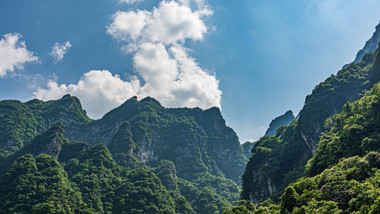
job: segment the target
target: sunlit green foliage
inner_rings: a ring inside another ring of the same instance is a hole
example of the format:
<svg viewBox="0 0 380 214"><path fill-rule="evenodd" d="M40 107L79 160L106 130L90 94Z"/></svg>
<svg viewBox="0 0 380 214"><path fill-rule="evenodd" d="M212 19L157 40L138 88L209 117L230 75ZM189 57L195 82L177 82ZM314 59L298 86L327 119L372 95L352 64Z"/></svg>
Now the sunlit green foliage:
<svg viewBox="0 0 380 214"><path fill-rule="evenodd" d="M380 153L370 152L365 157L361 158L357 156L342 160L334 166L313 177L305 177L300 179L286 188L278 205L273 204L273 201L268 203L264 202L258 204L256 210L247 212L247 205L234 207L226 208L225 213L292 213L296 214L313 213L377 213L379 209L380 190L379 186L380 180Z"/></svg>
<svg viewBox="0 0 380 214"><path fill-rule="evenodd" d="M0 180L0 213L84 213L89 212L82 200L81 194L75 187L75 185L68 180L67 175L62 166L51 156L42 154L34 158L30 155L25 155L18 158L4 176Z"/></svg>
<svg viewBox="0 0 380 214"><path fill-rule="evenodd" d="M342 113L338 114L333 117L333 124L331 130L322 136L319 146L315 155L309 162L307 169L307 172L311 175L315 175L321 172L328 167L334 165L342 158L358 155L362 156L371 151L380 151L380 83L377 84L359 100L352 103L347 103L344 107Z"/></svg>

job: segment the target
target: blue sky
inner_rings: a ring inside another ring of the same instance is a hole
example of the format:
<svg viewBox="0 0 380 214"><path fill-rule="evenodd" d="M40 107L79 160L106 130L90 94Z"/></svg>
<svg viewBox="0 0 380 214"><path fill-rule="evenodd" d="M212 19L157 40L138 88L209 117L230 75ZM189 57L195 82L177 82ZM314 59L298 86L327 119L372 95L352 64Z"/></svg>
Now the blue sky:
<svg viewBox="0 0 380 214"><path fill-rule="evenodd" d="M242 142L249 139L257 139L262 135L272 119L290 109L297 113L302 107L306 95L320 82L354 59L356 53L371 36L380 19L378 11L380 0L295 0L291 1L275 0L240 0L236 1L218 0L182 0L174 1L142 0L137 2L113 0L75 1L41 0L37 1L3 0L0 4L0 61L0 99L16 99L24 101L37 97L45 100L59 98L65 93L70 93L79 97L90 116L99 117L105 112L116 106L132 95L137 95L141 98L147 95L157 98L166 106L198 106L205 108L215 105L220 107L228 125L236 131Z"/></svg>

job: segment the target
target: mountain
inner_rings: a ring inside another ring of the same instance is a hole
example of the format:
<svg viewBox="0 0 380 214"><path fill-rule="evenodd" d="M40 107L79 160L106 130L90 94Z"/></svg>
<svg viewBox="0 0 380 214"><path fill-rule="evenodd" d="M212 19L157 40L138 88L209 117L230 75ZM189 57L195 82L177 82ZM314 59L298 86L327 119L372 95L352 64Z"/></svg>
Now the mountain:
<svg viewBox="0 0 380 214"><path fill-rule="evenodd" d="M208 172L214 175L225 175L226 177L238 182L243 171L246 160L243 151L236 134L231 128L227 127L223 118L218 108L212 108L207 110L183 108L168 109L161 106L157 100L148 97L139 101L134 96L119 107L114 109L105 115L102 119L77 127L67 127L65 136L74 141L83 141L95 145L99 143L104 143L114 155L121 153L132 155L139 161L146 163L159 160L168 160L173 161L176 166L179 177L187 179L191 179L197 173Z"/></svg>
<svg viewBox="0 0 380 214"><path fill-rule="evenodd" d="M380 174L380 82L378 82L357 101L346 103L341 112L326 120L326 124L331 128L322 136L315 154L309 161L306 167L306 176L287 186L284 190L280 200L277 204L269 200L259 203L255 206L249 202L243 201L236 207L228 207L223 213L227 214L234 213L238 213L243 210L247 213L313 213L369 213L374 214L380 212L380 190L379 186Z"/></svg>
<svg viewBox="0 0 380 214"><path fill-rule="evenodd" d="M290 110L284 114L280 116L279 116L272 120L265 134L265 136L272 136L276 135L276 132L280 127L288 125L295 119L293 112ZM255 142L250 142L248 141L243 144L242 145L244 152L247 158L250 158L252 154L251 151L253 148L255 144Z"/></svg>
<svg viewBox="0 0 380 214"><path fill-rule="evenodd" d="M128 100L123 104L109 112L101 120L92 120L87 117L77 98L67 95L60 100L44 102L38 100L34 100L24 103L9 100L0 102L1 122L2 130L0 134L1 144L0 150L3 157L9 155L23 147L27 140L59 121L65 126L65 136L72 141L86 142L93 146L102 143L109 147L113 154L123 153L133 155L137 160L145 163L158 160L170 160L175 163L180 177L188 178L199 172L208 172L215 175L224 175L238 183L243 170L246 159L236 134L231 128L227 127L219 109L213 108L207 110L183 108L166 109L159 102L149 97L139 101L134 97Z"/></svg>
<svg viewBox="0 0 380 214"><path fill-rule="evenodd" d="M328 168L338 163L340 159L347 158L358 155L362 156L371 151L380 152L380 88L380 84L378 83L360 99L358 101L351 103L346 103L343 108L343 111L326 120L326 124L332 128L322 136L317 151L311 160L309 160L306 172L312 176L316 175Z"/></svg>
<svg viewBox="0 0 380 214"><path fill-rule="evenodd" d="M19 150L20 149L37 134L42 132L60 121L68 127L76 127L80 125L89 123L91 119L87 117L86 113L82 108L80 102L77 98L66 95L61 100L43 102L39 100L35 99L25 103L15 100L6 100L0 101L0 157L6 157Z"/></svg>
<svg viewBox="0 0 380 214"><path fill-rule="evenodd" d="M268 129L266 130L265 135L266 136L272 136L276 135L276 133L277 129L283 126L286 126L290 124L295 118L295 117L292 111L290 110L284 114L280 116L279 116L272 120L270 124Z"/></svg>
<svg viewBox="0 0 380 214"><path fill-rule="evenodd" d="M243 144L242 145L244 152L247 158L250 158L252 154L251 155L251 150L252 150L255 144L255 142L250 142L248 141Z"/></svg>
<svg viewBox="0 0 380 214"><path fill-rule="evenodd" d="M376 83L380 80L380 59L377 49L376 51L367 53L359 63L351 64L315 87L311 94L306 97L305 103L296 120L287 126L279 128L275 136L266 136L255 142L255 146L252 151L252 156L247 164L245 173L243 175L242 199L249 200L256 203L271 196L276 200L278 200L283 189L290 183L295 181L304 175L305 166L308 160L315 154L321 134L328 130L329 126L325 126L325 120L337 113L341 112L345 103L354 101L360 98L366 90L368 90Z"/></svg>
<svg viewBox="0 0 380 214"><path fill-rule="evenodd" d="M193 213L192 209L186 200L174 199L153 173L146 168L139 167L132 170L128 170L118 165L106 147L102 145L91 147L83 143L74 143L63 137L62 125L57 124L34 138L21 153L16 152L14 156L20 155L0 179L0 198L3 202L0 206L0 213L11 213L15 212L28 213L122 213L128 211L135 213L175 213L176 208L180 213ZM49 148L55 144L53 151ZM52 151L52 155L44 154ZM176 201L180 203L176 206ZM33 148L38 145L37 149Z"/></svg>
<svg viewBox="0 0 380 214"><path fill-rule="evenodd" d="M219 213L223 211L224 207L234 205L239 199L239 189L238 184L247 159L235 133L231 128L227 127L219 109L215 108L204 110L197 108L164 108L157 100L148 97L139 101L133 97L98 120L93 120L87 117L78 99L67 94L62 99L45 102L38 100L33 100L24 103L13 100L0 101L0 105L2 133L0 131L1 147L0 175L5 173L12 163L24 155L30 154L35 157L41 154L52 155L64 168L70 182L74 182L79 189L84 203L96 212L113 212L114 207L125 206L130 203L123 199L123 206L114 201L109 201L109 192L120 191L114 188L121 185L119 175L127 172L139 169L144 169L152 179L160 180L156 195L148 196L161 198L169 203L158 210L171 210L167 213L175 212L184 213ZM89 191L92 184L102 188ZM212 205L201 204L205 201L215 201ZM92 172L88 178L83 172ZM131 178L132 183L138 181ZM95 171L99 164L101 168Z"/></svg>

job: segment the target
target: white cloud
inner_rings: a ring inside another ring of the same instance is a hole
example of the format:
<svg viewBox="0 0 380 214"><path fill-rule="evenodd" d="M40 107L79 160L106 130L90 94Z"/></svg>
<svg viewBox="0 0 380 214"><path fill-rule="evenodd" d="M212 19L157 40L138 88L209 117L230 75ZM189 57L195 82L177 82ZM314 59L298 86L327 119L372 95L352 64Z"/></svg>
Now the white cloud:
<svg viewBox="0 0 380 214"><path fill-rule="evenodd" d="M203 36L207 31L207 29L204 23L201 19L205 11L201 10L193 12L190 7L178 3L173 1L168 2L162 1L158 8L154 8L151 18L148 22L146 29L143 36L148 40L156 42L162 42L166 44L170 44L175 43L178 41L182 42L186 39L198 40L202 40Z"/></svg>
<svg viewBox="0 0 380 214"><path fill-rule="evenodd" d="M173 106L180 106L197 107L206 108L214 106L221 108L221 97L222 93L219 89L219 82L214 75L212 75L208 72L201 69L197 64L194 59L188 56L185 49L181 45L177 45L170 48L170 50L174 57L177 62L180 71L177 77L177 80L173 83L175 86L173 90L176 99L169 103L168 105Z"/></svg>
<svg viewBox="0 0 380 214"><path fill-rule="evenodd" d="M140 10L124 12L120 11L114 14L113 21L107 28L107 33L123 44L122 49L132 54L133 67L136 74L142 81L135 77L128 81L122 80L118 75L113 75L108 71L91 71L84 74L78 83L67 85L63 84L59 85L56 81L50 81L45 89L39 88L34 94L36 98L46 100L59 98L68 93L79 97L90 116L98 118L111 109L116 107L132 96L136 96L140 99L149 96L154 97L167 107L194 107L209 108L213 106L221 107L221 92L219 88L219 82L215 76L207 71L200 68L194 59L189 56L184 45L187 39L194 40L202 40L207 28L202 18L213 13L203 6L203 1L197 0L197 8L194 12L189 5L189 1L180 2L170 1L161 1L158 7L150 11Z"/></svg>
<svg viewBox="0 0 380 214"><path fill-rule="evenodd" d="M178 73L177 64L175 60L170 57L163 44L143 43L140 48L134 56L133 59L134 67L140 76L152 87L157 89L161 89L173 86L169 85L177 78Z"/></svg>
<svg viewBox="0 0 380 214"><path fill-rule="evenodd" d="M167 44L171 44L179 42L184 42L185 39L202 40L204 35L207 31L207 28L202 19L203 17L211 15L212 11L204 7L194 11L188 6L174 1L161 1L159 6L154 8L153 11L140 11L142 10L123 12L119 11L114 14L113 19L113 23L107 27L107 33L119 40L139 42L159 42Z"/></svg>
<svg viewBox="0 0 380 214"><path fill-rule="evenodd" d="M57 63L61 61L66 53L68 52L71 47L71 43L68 41L63 44L60 44L57 42L53 45L52 50L50 53L50 54L54 59L53 63Z"/></svg>
<svg viewBox="0 0 380 214"><path fill-rule="evenodd" d="M27 49L24 41L21 40L22 36L17 33L10 33L4 35L0 42L0 78L5 76L7 73L12 72L16 69L23 69L23 65L28 62L38 62L38 57L34 55L35 54Z"/></svg>
<svg viewBox="0 0 380 214"><path fill-rule="evenodd" d="M128 39L136 40L141 34L142 30L146 27L147 23L147 21L149 18L151 14L148 12L139 10L135 12L134 11L126 12L120 11L116 12L113 16L113 23L107 27L107 32L111 35L116 39L120 41L128 41Z"/></svg>

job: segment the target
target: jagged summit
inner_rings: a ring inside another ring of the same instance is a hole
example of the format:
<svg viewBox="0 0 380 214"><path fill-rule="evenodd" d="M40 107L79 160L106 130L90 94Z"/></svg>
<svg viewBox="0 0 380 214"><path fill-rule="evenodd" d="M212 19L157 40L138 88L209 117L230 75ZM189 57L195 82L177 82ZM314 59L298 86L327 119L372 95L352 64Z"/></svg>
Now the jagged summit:
<svg viewBox="0 0 380 214"><path fill-rule="evenodd" d="M33 132L27 133L21 131L9 136L6 131L0 138L6 139L1 146L10 150L10 154L21 147L27 142L28 137L33 136L58 122L62 122L65 128L64 136L71 141L86 142L91 145L104 144L111 147L112 152L122 153L132 155L138 160L144 162L154 161L163 159L173 161L178 167L179 177L188 178L195 175L193 173L207 172L216 175L221 173L235 181L239 181L244 168L245 156L236 133L231 128L227 126L219 108L215 107L205 110L198 108L165 108L156 99L149 97L139 100L135 97L130 98L118 107L107 113L103 118L96 120L90 120L82 109L79 99L70 95L65 95L61 99L44 102L35 99L25 103L11 102L19 108L19 113L13 112L4 117L18 120L21 115L25 120L23 126L30 126L28 118L33 118L37 123L32 127ZM18 147L8 147L8 145L17 145ZM30 115L24 117L25 111ZM239 162L240 165L236 166L235 162ZM13 126L12 130L17 129Z"/></svg>

